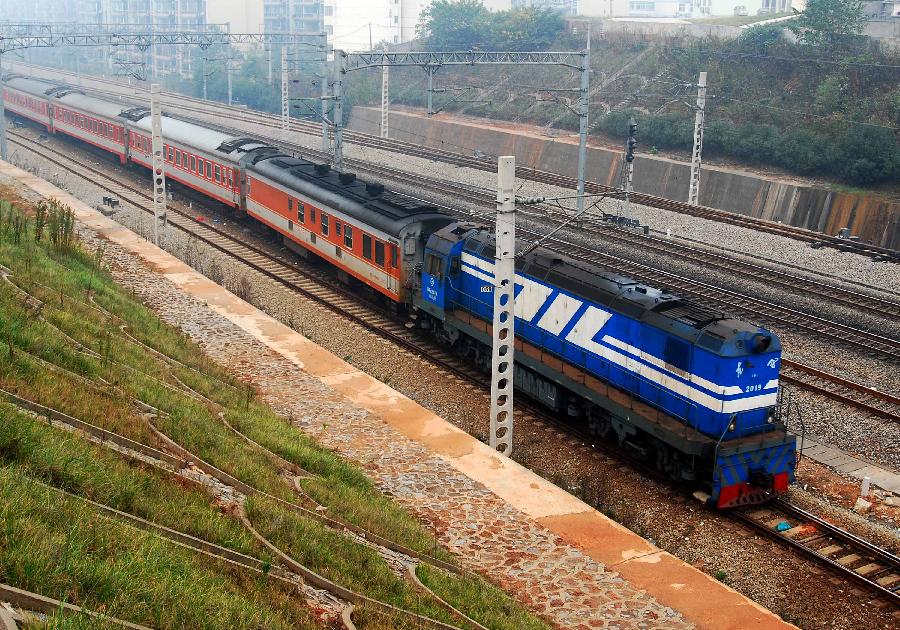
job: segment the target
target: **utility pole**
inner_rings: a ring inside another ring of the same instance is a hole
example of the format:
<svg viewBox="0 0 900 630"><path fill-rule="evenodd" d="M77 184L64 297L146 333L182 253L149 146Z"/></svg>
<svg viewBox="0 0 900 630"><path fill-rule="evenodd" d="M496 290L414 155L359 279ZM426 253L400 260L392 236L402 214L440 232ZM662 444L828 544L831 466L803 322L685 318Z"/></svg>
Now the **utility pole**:
<svg viewBox="0 0 900 630"><path fill-rule="evenodd" d="M694 205L699 205L699 193L702 147L704 127L706 95L707 91L707 72L703 71L699 75L698 88L692 156L688 203Z"/></svg>
<svg viewBox="0 0 900 630"><path fill-rule="evenodd" d="M0 158L4 161L8 161L8 154L7 135L5 109L3 75L2 62L2 53L0 53Z"/></svg>
<svg viewBox="0 0 900 630"><path fill-rule="evenodd" d="M503 156L498 159L498 186L495 243L492 366L489 446L508 456L512 453L513 435L514 344L515 334L514 298L515 276L515 156Z"/></svg>
<svg viewBox="0 0 900 630"><path fill-rule="evenodd" d="M633 117L629 121L629 125L628 138L626 144L625 167L625 210L626 216L630 217L630 195L632 191L633 181L633 173L634 151L636 144L636 137L637 125Z"/></svg>
<svg viewBox="0 0 900 630"><path fill-rule="evenodd" d="M166 214L166 192L164 162L164 149L161 124L161 106L160 97L161 89L159 84L153 83L150 87L150 101L152 136L152 159L154 218L154 243L159 246L159 224L161 218L165 222Z"/></svg>
<svg viewBox="0 0 900 630"><path fill-rule="evenodd" d="M343 88L342 83L345 70L344 66L345 54L343 50L334 50L334 72L333 95L334 100L333 119L332 123L334 131L334 167L336 171L342 172L342 147L343 105Z"/></svg>
<svg viewBox="0 0 900 630"><path fill-rule="evenodd" d="M281 120L282 130L287 131L289 127L289 83L287 61L287 47L282 45L281 52L281 97L282 105Z"/></svg>
<svg viewBox="0 0 900 630"><path fill-rule="evenodd" d="M589 114L590 66L591 36L590 26L588 24L586 48L582 56L579 110L579 146L577 172L577 183L576 214L581 214L584 210L584 200L586 169L586 148L588 130Z"/></svg>
<svg viewBox="0 0 900 630"><path fill-rule="evenodd" d="M386 64L382 66L382 83L381 116L380 137L385 138L389 138L389 65Z"/></svg>

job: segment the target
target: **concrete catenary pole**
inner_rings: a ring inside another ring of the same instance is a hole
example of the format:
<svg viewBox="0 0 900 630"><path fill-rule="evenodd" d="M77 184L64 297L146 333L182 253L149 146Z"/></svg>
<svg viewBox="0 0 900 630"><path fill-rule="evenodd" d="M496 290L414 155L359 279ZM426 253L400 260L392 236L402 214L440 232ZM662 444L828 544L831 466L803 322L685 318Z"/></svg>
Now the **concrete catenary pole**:
<svg viewBox="0 0 900 630"><path fill-rule="evenodd" d="M343 116L343 86L342 84L345 72L345 53L341 50L334 50L334 80L333 84L334 106L333 121L332 121L334 133L334 167L338 172L342 172L342 138Z"/></svg>
<svg viewBox="0 0 900 630"><path fill-rule="evenodd" d="M232 60L230 56L225 58L226 67L227 75L227 85L228 101L228 105L231 106L233 102L232 93Z"/></svg>
<svg viewBox="0 0 900 630"><path fill-rule="evenodd" d="M328 108L328 98L329 94L328 85L329 66L328 65L328 56L327 33L322 33L321 68L321 105L322 133L322 151L326 153L330 152L329 139Z"/></svg>
<svg viewBox="0 0 900 630"><path fill-rule="evenodd" d="M586 168L586 148L588 131L589 111L590 67L591 35L591 29L588 25L586 47L582 56L579 113L579 145L577 171L577 186L576 213L581 214L584 210L584 199Z"/></svg>
<svg viewBox="0 0 900 630"><path fill-rule="evenodd" d="M267 79L268 85L272 86L273 80L273 72L272 49L272 45L270 44L266 46L267 62Z"/></svg>
<svg viewBox="0 0 900 630"><path fill-rule="evenodd" d="M427 115L430 116L434 114L433 101L433 96L434 92L433 83L435 68L429 65L426 69L427 71Z"/></svg>
<svg viewBox="0 0 900 630"><path fill-rule="evenodd" d="M166 192L164 162L164 150L161 121L161 102L160 97L161 89L159 84L150 84L150 97L152 140L152 161L154 216L154 243L159 246L159 226L160 220L165 220L166 214Z"/></svg>
<svg viewBox="0 0 900 630"><path fill-rule="evenodd" d="M508 456L512 454L513 438L514 335L515 237L515 156L503 156L498 159L498 185L494 274L494 301L490 424L489 445L494 449Z"/></svg>
<svg viewBox="0 0 900 630"><path fill-rule="evenodd" d="M205 51L203 51L202 64L202 96L204 100L207 100L207 82L208 78L207 69L207 59Z"/></svg>
<svg viewBox="0 0 900 630"><path fill-rule="evenodd" d="M699 195L700 175L702 156L702 147L704 127L706 95L707 91L707 72L700 72L699 76L698 87L693 145L688 202L694 205L698 205L699 201Z"/></svg>
<svg viewBox="0 0 900 630"><path fill-rule="evenodd" d="M8 161L7 127L5 113L4 87L3 78L2 57L2 53L0 53L0 160Z"/></svg>
<svg viewBox="0 0 900 630"><path fill-rule="evenodd" d="M382 67L381 121L380 132L380 137L385 138L389 138L389 65L385 63Z"/></svg>
<svg viewBox="0 0 900 630"><path fill-rule="evenodd" d="M287 131L289 127L289 82L287 60L287 47L283 45L281 49L281 105L282 109L281 114L281 122L282 130Z"/></svg>
<svg viewBox="0 0 900 630"><path fill-rule="evenodd" d="M232 102L231 95L231 57L225 57L225 70L228 74L228 103L230 106Z"/></svg>

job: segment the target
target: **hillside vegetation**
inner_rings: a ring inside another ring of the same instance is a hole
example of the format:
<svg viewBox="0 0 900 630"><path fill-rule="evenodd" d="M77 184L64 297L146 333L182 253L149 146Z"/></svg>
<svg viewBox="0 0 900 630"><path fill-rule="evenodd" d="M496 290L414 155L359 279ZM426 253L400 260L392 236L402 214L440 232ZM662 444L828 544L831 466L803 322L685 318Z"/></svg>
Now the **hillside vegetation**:
<svg viewBox="0 0 900 630"><path fill-rule="evenodd" d="M875 41L859 35L864 24L860 0L810 0L806 13L799 20L749 29L733 40L603 34L601 25L595 25L592 46L591 134L613 145L623 145L630 116L638 119L638 152L668 151L688 157L692 144L696 84L700 70L708 72L707 126L704 141L704 156L859 186L876 187L900 182L900 50L883 48ZM577 130L577 73L569 69L530 66L442 67L435 73L434 109L544 126L548 129ZM414 48L437 50L582 50L585 45L584 23L566 23L552 11L529 9L489 13L478 0L435 0L424 16ZM280 112L280 51L273 54L273 81L269 83L267 54L260 50L229 55L243 57L233 75L234 102L270 112ZM313 50L303 46L291 54L291 116L320 121L321 70ZM391 97L392 103L423 108L426 103L426 72L415 66L392 70ZM347 74L345 82L345 118L354 104L379 105L382 73L376 69ZM227 83L221 60L208 65L208 97L227 101ZM191 81L168 77L164 82L170 89L201 96L203 83L199 72ZM227 51L192 52L196 69L202 67L201 57L222 58ZM486 151L487 147L457 146L459 152Z"/></svg>
<svg viewBox="0 0 900 630"><path fill-rule="evenodd" d="M312 505L338 522L352 524L417 552L455 563L424 526L380 492L362 471L324 448L258 401L253 390L214 364L178 330L167 325L115 284L107 271L104 250L86 251L75 237L72 212L55 202L29 207L18 199L18 207L0 200L0 534L0 582L153 628L323 629L325 625L295 585L268 575L281 561L240 520L245 513L253 527L297 561L338 584L378 600L455 625L459 623L435 598L420 592L394 571L378 548L306 514L296 505ZM217 484L197 484L156 462L93 440L83 428L34 412L31 402L156 449L166 447L159 432L189 451L193 462L207 461L257 491L249 501ZM493 628L542 630L547 627L504 594L468 572L459 577L434 568L421 578L454 606ZM263 573L249 571L113 519L99 504L258 559ZM362 608L354 618L358 627L373 630L420 627L406 612L389 617ZM61 616L28 627L79 628L111 627L105 621L79 616Z"/></svg>

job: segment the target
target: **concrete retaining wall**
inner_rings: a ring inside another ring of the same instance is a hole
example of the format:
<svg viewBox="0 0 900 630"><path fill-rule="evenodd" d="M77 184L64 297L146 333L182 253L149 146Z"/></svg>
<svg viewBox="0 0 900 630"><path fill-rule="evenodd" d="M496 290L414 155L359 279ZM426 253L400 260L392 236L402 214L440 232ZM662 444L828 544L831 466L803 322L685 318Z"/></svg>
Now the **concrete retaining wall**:
<svg viewBox="0 0 900 630"><path fill-rule="evenodd" d="M700 203L706 206L785 223L835 235L842 227L849 227L852 233L879 245L900 249L900 203L876 197L834 192L790 182L770 180L751 173L703 167L701 180ZM390 112L390 133L392 138L466 154L478 151L492 155L516 155L517 164L575 177L577 162L577 146L572 138L552 138L516 130L490 127L485 124L441 115L431 119L411 112ZM677 200L686 200L690 169L687 163L651 156L640 156L635 161L635 189L641 192ZM600 147L588 147L588 179L608 185L617 185L621 180L621 153ZM354 107L350 122L352 130L378 135L381 113L374 108Z"/></svg>

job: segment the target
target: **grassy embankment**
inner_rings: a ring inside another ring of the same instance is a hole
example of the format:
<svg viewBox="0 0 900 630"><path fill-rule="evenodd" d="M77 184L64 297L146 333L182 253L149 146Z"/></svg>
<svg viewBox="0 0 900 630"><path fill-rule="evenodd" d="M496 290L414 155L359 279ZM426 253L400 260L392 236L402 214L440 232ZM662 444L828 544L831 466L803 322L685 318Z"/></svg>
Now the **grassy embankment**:
<svg viewBox="0 0 900 630"><path fill-rule="evenodd" d="M198 348L119 288L103 268L103 250L87 252L72 238L70 222L59 212L28 218L5 202L0 205L0 263L11 270L11 281L44 304L35 308L10 283L0 280L0 388L144 443L157 444L147 421L134 404L137 399L164 411L155 425L194 454L258 489L289 501L298 500L276 461L231 433L216 415L223 410L229 422L267 448L314 475L302 482L305 492L328 508L328 512L419 551L451 557L437 547L426 529L378 491L362 471L317 445L255 399L252 391L206 359ZM131 460L3 402L0 408L0 581L157 628L269 628L318 626L301 597L276 581L236 569L108 519L87 503L53 491L54 487L270 562L273 558L205 491L168 473ZM341 584L368 596L453 623L453 619L431 598L415 594L376 551L260 496L248 502L247 513L255 527L298 561ZM458 608L478 612L506 608L515 613L506 619L479 616L479 620L497 628L546 627L503 595L474 577L456 578L431 569L428 584ZM364 628L400 627L402 622L360 611L357 621ZM82 618L54 618L51 627L78 628L100 625ZM130 334L175 361L167 360L127 340L122 323ZM215 401L214 405L196 399L179 382ZM469 591L446 588L462 580Z"/></svg>

